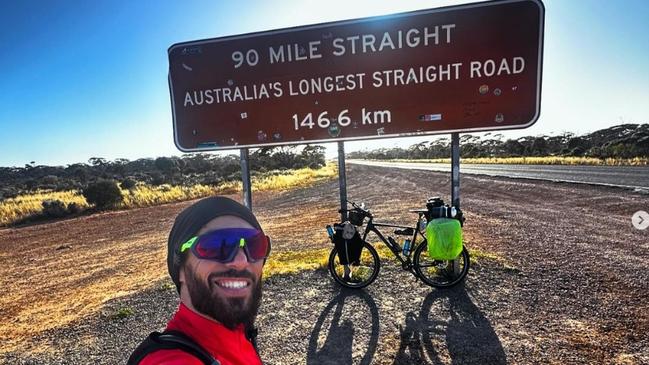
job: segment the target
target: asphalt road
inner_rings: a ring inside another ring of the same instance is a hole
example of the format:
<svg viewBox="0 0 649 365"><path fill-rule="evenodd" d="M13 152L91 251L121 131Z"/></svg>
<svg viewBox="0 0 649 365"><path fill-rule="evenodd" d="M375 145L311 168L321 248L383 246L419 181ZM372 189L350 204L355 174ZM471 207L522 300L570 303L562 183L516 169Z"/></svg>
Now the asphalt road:
<svg viewBox="0 0 649 365"><path fill-rule="evenodd" d="M649 190L649 166L574 166L552 165L518 165L496 164L461 164L460 170L461 174L476 174L494 176L498 176L579 183L624 187L642 190ZM357 160L346 160L349 163L410 169L451 172L451 164L390 162Z"/></svg>

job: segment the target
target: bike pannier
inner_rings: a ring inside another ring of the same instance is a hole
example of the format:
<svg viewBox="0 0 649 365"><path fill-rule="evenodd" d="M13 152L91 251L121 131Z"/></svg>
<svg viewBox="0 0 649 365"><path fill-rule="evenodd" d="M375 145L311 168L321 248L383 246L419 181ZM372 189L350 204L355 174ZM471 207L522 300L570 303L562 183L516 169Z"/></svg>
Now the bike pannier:
<svg viewBox="0 0 649 365"><path fill-rule="evenodd" d="M348 218L350 223L356 226L362 226L365 217L362 212L361 212L354 210L350 210L348 213Z"/></svg>
<svg viewBox="0 0 649 365"><path fill-rule="evenodd" d="M349 222L345 222L340 224L334 224L334 229L333 242L337 250L340 264L345 265L350 265L359 264L361 253L363 246L363 242L356 228Z"/></svg>
<svg viewBox="0 0 649 365"><path fill-rule="evenodd" d="M462 239L462 231L460 223L457 219L441 218L431 220L426 227L426 236L428 244L428 251L431 258L438 260L454 260L462 251L463 246Z"/></svg>

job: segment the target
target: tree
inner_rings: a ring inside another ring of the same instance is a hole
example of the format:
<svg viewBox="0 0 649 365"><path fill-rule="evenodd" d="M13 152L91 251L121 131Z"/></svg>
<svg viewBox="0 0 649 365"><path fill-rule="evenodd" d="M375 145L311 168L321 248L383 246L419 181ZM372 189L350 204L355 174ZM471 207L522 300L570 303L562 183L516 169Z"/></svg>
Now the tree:
<svg viewBox="0 0 649 365"><path fill-rule="evenodd" d="M519 140L514 140L508 139L503 145L504 152L507 156L512 157L519 156L523 155L525 146L518 141Z"/></svg>
<svg viewBox="0 0 649 365"><path fill-rule="evenodd" d="M120 183L120 187L125 190L130 190L136 187L137 183L137 181L131 178L126 178Z"/></svg>
<svg viewBox="0 0 649 365"><path fill-rule="evenodd" d="M325 165L325 149L323 146L315 145L306 145L303 149L300 155L301 159L306 166L313 169L321 167Z"/></svg>
<svg viewBox="0 0 649 365"><path fill-rule="evenodd" d="M82 194L88 203L95 206L99 209L107 209L115 207L118 203L122 201L123 197L119 188L116 182L112 180L99 180L87 186L83 191Z"/></svg>
<svg viewBox="0 0 649 365"><path fill-rule="evenodd" d="M157 169L166 174L172 174L175 170L176 172L177 167L173 159L172 159L168 157L158 157L160 158L156 158L154 164Z"/></svg>
<svg viewBox="0 0 649 365"><path fill-rule="evenodd" d="M97 157L91 157L88 161L90 165L91 165L95 167L102 167L106 165L107 161L105 158Z"/></svg>
<svg viewBox="0 0 649 365"><path fill-rule="evenodd" d="M532 155L537 156L543 156L548 154L547 151L547 141L545 136L539 136L541 137L536 137L532 140L531 153Z"/></svg>

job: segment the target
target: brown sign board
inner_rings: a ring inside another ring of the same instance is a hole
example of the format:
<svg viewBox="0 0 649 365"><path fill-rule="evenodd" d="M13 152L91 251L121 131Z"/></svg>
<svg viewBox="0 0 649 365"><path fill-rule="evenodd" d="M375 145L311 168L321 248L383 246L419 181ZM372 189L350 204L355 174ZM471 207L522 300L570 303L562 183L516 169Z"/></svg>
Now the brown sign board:
<svg viewBox="0 0 649 365"><path fill-rule="evenodd" d="M463 132L498 130L529 127L539 118L540 109L544 8L541 0L504 0L417 11L385 16L335 22L176 44L169 48L169 78L176 147L185 152L289 144L297 144Z"/></svg>

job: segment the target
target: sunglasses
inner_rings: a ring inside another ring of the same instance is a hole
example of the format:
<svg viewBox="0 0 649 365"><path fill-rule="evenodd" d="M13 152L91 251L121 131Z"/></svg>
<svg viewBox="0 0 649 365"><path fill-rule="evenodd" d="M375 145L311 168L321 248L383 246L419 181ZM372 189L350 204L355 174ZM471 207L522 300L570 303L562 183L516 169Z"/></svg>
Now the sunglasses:
<svg viewBox="0 0 649 365"><path fill-rule="evenodd" d="M257 229L241 228L227 228L217 230L198 236L193 237L181 245L180 252L182 253L190 249L195 256L201 259L205 259L225 263L231 262L237 255L239 248L243 249L249 262L254 262L267 258L270 252L271 247L270 238L261 231Z"/></svg>

